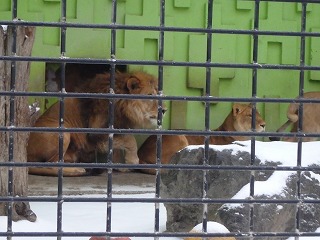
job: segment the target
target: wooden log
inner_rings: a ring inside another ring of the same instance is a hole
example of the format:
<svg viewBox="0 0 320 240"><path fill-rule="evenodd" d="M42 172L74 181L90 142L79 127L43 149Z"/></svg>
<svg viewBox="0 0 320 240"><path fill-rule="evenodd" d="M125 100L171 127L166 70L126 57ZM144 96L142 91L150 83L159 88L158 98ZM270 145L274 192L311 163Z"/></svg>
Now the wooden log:
<svg viewBox="0 0 320 240"><path fill-rule="evenodd" d="M4 96L0 94L0 127L11 127L6 131L0 131L0 162L27 162L27 154L26 149L29 133L27 132L14 132L15 127L26 127L30 126L30 115L27 97L15 96ZM15 26L8 26L6 33L0 26L0 55L5 56L31 56L32 49L35 37L35 27ZM28 85L30 69L30 62L24 61L0 61L0 91L9 92L20 91L24 92L28 91ZM26 167L0 167L0 196L28 196L28 176ZM28 202L9 202L5 203L0 203L0 215L11 215L14 222L22 219L26 219L30 221L35 221L36 217ZM8 184L12 179L12 187Z"/></svg>

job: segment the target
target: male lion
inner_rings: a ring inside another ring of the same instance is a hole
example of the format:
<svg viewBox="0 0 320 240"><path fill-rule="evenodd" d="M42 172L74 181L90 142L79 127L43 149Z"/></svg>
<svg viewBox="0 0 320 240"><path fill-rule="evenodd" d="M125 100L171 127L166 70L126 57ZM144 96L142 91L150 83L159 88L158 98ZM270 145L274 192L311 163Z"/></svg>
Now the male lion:
<svg viewBox="0 0 320 240"><path fill-rule="evenodd" d="M85 98L81 99L71 98L66 98L64 103L65 111L63 119L65 128L108 128L109 104L109 100L102 98ZM151 128L157 126L158 100L120 99L116 99L114 105L114 129L131 128ZM106 152L108 148L108 134L94 134L71 132L63 132L63 150L64 162L91 162L94 151ZM31 132L27 148L27 157L29 162L58 162L59 158L59 134L52 132ZM157 95L157 79L150 75L142 72L137 72L132 74L126 73L116 73L115 78L115 87L114 92L117 94L130 94L153 95ZM114 135L113 147L116 149L124 149L126 153L125 158L126 163L138 164L137 147L134 135ZM93 79L89 80L80 87L80 92L97 93L109 93L110 89L110 74L106 73L102 74L97 74ZM35 127L46 127L57 128L59 125L59 103L56 103L47 110L35 123ZM56 176L58 173L58 168L54 167L39 168L31 167L28 173L35 174ZM87 174L84 168L65 167L63 170L63 176L79 176ZM163 112L167 111L164 106Z"/></svg>
<svg viewBox="0 0 320 240"><path fill-rule="evenodd" d="M229 132L234 131L245 132L252 131L251 125L252 113L252 105L248 104L234 103L231 111L221 126L214 130L217 131L227 131ZM204 144L205 136L177 135L162 135L162 154L161 163L165 164L169 163L171 158L175 153L189 145L200 145ZM141 164L156 164L156 135L151 135L153 136L148 137L138 151L138 156ZM209 140L209 144L222 145L229 144L235 141L239 141L248 140L249 138L245 136L210 136ZM256 111L256 117L255 128L257 132L261 132L265 130L266 123L262 118L258 111ZM155 169L141 169L141 171L147 173L151 174L155 174Z"/></svg>
<svg viewBox="0 0 320 240"><path fill-rule="evenodd" d="M306 133L320 133L320 103L303 103L303 114L302 131ZM276 132L283 132L290 125L292 125L291 132L297 132L298 128L299 110L299 103L290 103L287 111L287 115L288 121L281 126ZM312 99L320 99L320 92L307 92L303 94L303 98ZM292 142L299 140L295 137L285 137L281 140ZM315 141L319 138L315 137L304 137L301 141ZM270 141L279 141L281 138L274 137L270 137Z"/></svg>

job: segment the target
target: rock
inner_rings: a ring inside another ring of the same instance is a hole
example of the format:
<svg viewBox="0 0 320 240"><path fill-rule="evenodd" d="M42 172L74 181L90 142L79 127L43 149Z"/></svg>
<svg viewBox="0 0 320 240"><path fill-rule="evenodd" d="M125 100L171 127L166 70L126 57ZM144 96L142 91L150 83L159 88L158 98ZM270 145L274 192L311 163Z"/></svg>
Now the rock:
<svg viewBox="0 0 320 240"><path fill-rule="evenodd" d="M253 231L258 232L290 232L295 233L296 229L295 222L296 220L297 204L275 203L268 204L255 204L253 210ZM243 232L249 232L249 225L249 204L238 204L235 208L230 204L225 204L219 209L217 213L222 222L227 226L230 231ZM319 204L301 204L299 215L300 232L315 232L320 226L320 208ZM320 199L320 189L319 182L315 177L315 173L306 172L301 173L301 200L315 200ZM269 196L265 195L256 195L254 199L293 200L297 199L297 193L296 189L298 178L295 172L287 178L286 187L283 189L282 193ZM287 239L287 237L278 237L278 239ZM264 239L275 239L266 237Z"/></svg>
<svg viewBox="0 0 320 240"><path fill-rule="evenodd" d="M13 205L13 212L12 217L13 221L26 220L30 221L31 222L35 222L37 219L37 215L31 210L29 202L26 202L22 201L20 202L15 202Z"/></svg>
<svg viewBox="0 0 320 240"><path fill-rule="evenodd" d="M301 205L296 202L288 203L275 203L235 204L231 203L225 204L208 204L207 220L221 223L231 231L237 233L260 232L288 232L296 233L296 213L299 212L299 232L315 232L320 226L320 204L314 203L304 203L305 200L311 201L320 199L320 193L319 172L302 172L300 177L296 171L270 171L254 170L255 192L254 199L288 201L292 200L297 201L297 183L300 179L300 193ZM161 171L161 197L177 199L182 198L200 198L199 203L165 203L167 214L166 230L172 232L189 232L196 225L202 222L203 214L203 207L201 203L203 188L203 170L191 170L171 169ZM242 193L246 190L245 197L250 195L250 170L210 170L207 174L208 184L207 199L243 199ZM208 165L250 166L251 160L251 154L245 151L235 151L231 149L217 150L210 148ZM175 154L171 160L171 164L202 165L204 152L203 147L189 147ZM275 166L281 163L271 161L267 162L255 158L254 165ZM270 185L271 179L274 184L279 184L274 192L264 188L268 187L272 189L274 185ZM251 206L253 210L253 217L251 229L249 220ZM269 237L261 237L262 240L276 239ZM278 240L287 239L288 237L277 237ZM319 169L319 165L310 166ZM281 181L274 176L280 176Z"/></svg>
<svg viewBox="0 0 320 240"><path fill-rule="evenodd" d="M203 186L203 170L181 170L171 169L161 171L161 188L160 192L162 198L202 198ZM250 181L250 177L251 171L225 170L210 170L207 175L208 183L207 197L214 199L220 198L227 199L233 196L246 184ZM171 232L188 232L196 225L202 221L203 215L203 205L198 203L165 203L167 214L166 230ZM231 150L216 151L210 148L208 165L249 166L251 161L251 153L238 151L240 152L235 153ZM197 148L186 148L175 154L171 160L171 164L202 165L204 156L204 149L201 147ZM218 221L216 213L222 204L208 204L208 219L211 221ZM255 180L266 180L272 173L272 171L255 171ZM262 162L255 157L254 165L258 165ZM275 163L270 162L270 165L277 165Z"/></svg>

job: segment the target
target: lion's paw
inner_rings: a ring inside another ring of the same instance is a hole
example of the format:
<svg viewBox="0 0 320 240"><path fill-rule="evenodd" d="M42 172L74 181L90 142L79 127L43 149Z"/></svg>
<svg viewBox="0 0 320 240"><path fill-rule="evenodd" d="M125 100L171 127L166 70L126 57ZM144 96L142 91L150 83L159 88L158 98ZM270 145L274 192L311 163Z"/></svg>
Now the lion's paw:
<svg viewBox="0 0 320 240"><path fill-rule="evenodd" d="M72 176L70 177L77 176L83 176L87 175L87 173L86 169L82 168L64 168L63 171L63 176L67 176L65 177Z"/></svg>
<svg viewBox="0 0 320 240"><path fill-rule="evenodd" d="M126 156L125 159L125 163L128 164L139 164L139 159L137 155L133 156Z"/></svg>

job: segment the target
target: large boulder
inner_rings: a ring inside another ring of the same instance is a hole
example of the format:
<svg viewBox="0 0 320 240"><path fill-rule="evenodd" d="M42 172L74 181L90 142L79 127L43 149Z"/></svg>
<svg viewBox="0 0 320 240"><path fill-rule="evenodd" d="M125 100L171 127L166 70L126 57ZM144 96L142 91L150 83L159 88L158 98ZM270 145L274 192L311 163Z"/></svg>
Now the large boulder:
<svg viewBox="0 0 320 240"><path fill-rule="evenodd" d="M203 170L183 170L172 169L161 171L161 198L202 198L203 194ZM251 171L227 170L210 170L207 175L208 187L207 198L216 199L227 199L231 198L245 185L250 181ZM190 231L192 227L203 221L203 204L199 203L166 203L165 205L167 212L167 221L166 225L167 231ZM225 165L230 166L250 166L251 160L251 153L239 151L235 153L231 150L227 150L217 151L213 149L209 149L209 155L208 164L211 166ZM171 164L203 165L204 153L204 149L201 147L197 148L186 148L175 154L171 160ZM208 219L211 221L217 221L217 212L221 205L220 203L217 204L209 204L208 213ZM269 171L256 171L254 175L257 180L265 180L273 173ZM254 165L261 165L261 161L255 157ZM276 163L269 162L270 165L276 165Z"/></svg>
<svg viewBox="0 0 320 240"><path fill-rule="evenodd" d="M262 203L249 204L232 203L224 204L220 203L208 204L208 211L207 220L219 222L228 228L231 232L246 233L253 231L256 232L296 232L296 220L297 206L300 206L299 213L299 227L300 231L314 232L320 225L320 205L311 203L297 205L296 202L288 203L281 203L284 200L293 200L297 199L297 185L299 178L296 172L276 171L275 173L285 178L283 186L280 186L281 191L270 192L272 194L261 194L260 191L255 190L254 199L271 199L272 201L279 200L280 203ZM203 219L203 205L201 202L203 195L203 170L197 170L169 169L171 170L162 170L161 175L161 197L178 199L181 198L197 198L201 201L189 203L165 203L167 214L166 230L172 232L181 232L189 231ZM255 184L255 188L267 188L261 183L265 183L273 176L273 180L277 185L277 178L274 174L273 170L246 170L214 169L207 171L207 185L208 183L207 199L244 199L239 192L246 192L245 196L249 199L250 193L250 182L251 176L254 176ZM232 149L218 149L209 148L208 166L250 166L252 162L254 166L276 166L282 163L277 161L267 160L261 160L255 157L253 161L250 153L245 149L244 151ZM317 178L318 174L311 172L302 172L300 176L300 192L301 200L306 199L320 199L320 187ZM195 147L188 147L175 154L171 160L171 164L203 165L204 153L204 148L200 146ZM253 209L253 225L250 230L249 216L251 213L250 208ZM276 239L285 239L288 237L283 238L279 237ZM267 237L258 239L269 239ZM275 189L279 186L274 186Z"/></svg>
<svg viewBox="0 0 320 240"><path fill-rule="evenodd" d="M278 194L268 195L255 195L254 199L271 199L273 202L279 200L279 203L271 203L255 204L253 208L253 226L252 231L257 232L277 232L296 233L297 212L299 215L299 232L315 232L320 226L320 204L306 203L302 203L306 200L311 201L320 199L320 189L319 182L314 174L310 172L303 172L300 177L301 199L302 204L290 203L281 203L281 201L292 200L297 200L297 184L299 179L296 173L289 175L286 181L286 185L282 192ZM225 204L218 210L217 214L221 222L232 232L249 232L249 214L250 204L238 204L234 206L231 204ZM277 237L277 239L286 239L289 237ZM274 238L265 237L264 239L268 239L273 240ZM298 207L300 204L300 210Z"/></svg>

